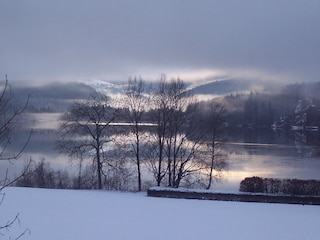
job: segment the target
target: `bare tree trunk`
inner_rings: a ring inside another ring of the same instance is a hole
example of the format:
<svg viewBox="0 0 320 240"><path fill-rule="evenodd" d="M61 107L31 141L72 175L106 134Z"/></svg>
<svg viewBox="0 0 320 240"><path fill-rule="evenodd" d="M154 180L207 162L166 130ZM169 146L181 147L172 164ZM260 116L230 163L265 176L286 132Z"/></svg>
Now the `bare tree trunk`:
<svg viewBox="0 0 320 240"><path fill-rule="evenodd" d="M140 153L140 140L139 136L138 123L136 123L136 130L137 128L136 135L136 161L138 173L138 191L141 191L142 189L141 174Z"/></svg>
<svg viewBox="0 0 320 240"><path fill-rule="evenodd" d="M158 167L158 171L156 179L157 182L157 186L160 186L162 179L162 168L163 152L163 147L161 147L163 144L162 145L160 138L159 140L159 144L160 148L159 151Z"/></svg>
<svg viewBox="0 0 320 240"><path fill-rule="evenodd" d="M174 170L174 168L173 168L172 167L172 163L171 148L171 137L168 144L167 158L168 156L168 186L172 186L172 180L174 176L174 173L172 175L172 169L173 169L173 172Z"/></svg>
<svg viewBox="0 0 320 240"><path fill-rule="evenodd" d="M100 157L100 147L97 147L96 149L97 165L97 169L98 185L98 189L102 189L102 165Z"/></svg>
<svg viewBox="0 0 320 240"><path fill-rule="evenodd" d="M209 180L208 184L207 189L210 189L211 187L213 175L214 164L215 158L215 145L214 136L211 144L211 162L210 167Z"/></svg>

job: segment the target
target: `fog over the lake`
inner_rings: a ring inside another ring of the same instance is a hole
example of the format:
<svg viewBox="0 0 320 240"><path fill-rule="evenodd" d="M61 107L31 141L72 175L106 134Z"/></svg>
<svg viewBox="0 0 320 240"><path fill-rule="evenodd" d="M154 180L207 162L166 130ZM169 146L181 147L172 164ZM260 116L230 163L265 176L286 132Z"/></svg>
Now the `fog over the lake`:
<svg viewBox="0 0 320 240"><path fill-rule="evenodd" d="M100 0L87 1L81 0L61 1L23 0L21 1L0 1L0 77L4 80L7 73L10 80L29 83L43 83L49 81L69 81L95 79L111 81L126 81L129 77L140 75L145 79L155 79L162 73L172 76L178 76L187 81L202 80L213 77L228 77L270 81L293 82L320 81L320 29L318 25L320 21L320 1L310 0L306 1L288 0L277 1L231 0L224 1L212 0L195 1L191 0L136 1Z"/></svg>

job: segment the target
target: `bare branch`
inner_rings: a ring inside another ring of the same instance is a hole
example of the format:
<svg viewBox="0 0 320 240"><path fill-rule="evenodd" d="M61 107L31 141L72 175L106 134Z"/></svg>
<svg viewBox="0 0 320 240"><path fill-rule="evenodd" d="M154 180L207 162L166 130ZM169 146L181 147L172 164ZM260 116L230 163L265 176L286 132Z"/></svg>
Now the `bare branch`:
<svg viewBox="0 0 320 240"><path fill-rule="evenodd" d="M2 90L0 97L0 146L1 144L0 160L13 160L18 158L25 149L32 135L32 130L30 133L25 143L18 152L12 156L4 156L6 152L7 147L11 144L11 139L10 137L15 126L15 122L18 117L24 112L27 107L29 100L29 95L27 98L25 103L23 107L19 109L12 106L10 104L13 99L13 95L11 89L11 87L8 82L7 76L4 84Z"/></svg>

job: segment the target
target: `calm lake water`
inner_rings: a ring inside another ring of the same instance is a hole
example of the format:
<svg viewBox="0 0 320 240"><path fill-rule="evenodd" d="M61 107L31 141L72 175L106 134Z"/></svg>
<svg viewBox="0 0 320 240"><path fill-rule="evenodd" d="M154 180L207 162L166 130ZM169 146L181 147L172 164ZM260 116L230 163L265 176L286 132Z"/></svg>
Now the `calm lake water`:
<svg viewBox="0 0 320 240"><path fill-rule="evenodd" d="M270 130L248 130L238 129L229 131L227 147L229 153L228 162L228 169L223 174L221 181L215 184L214 188L218 190L224 190L237 191L239 188L240 181L246 177L258 176L263 177L285 178L316 179L320 180L320 148L319 144L320 140L318 132L313 132L306 134L296 133L292 133L288 135ZM0 162L0 179L4 179L7 168L11 176L21 172L25 161L31 158L37 161L43 158L48 162L52 168L73 170L67 155L59 154L55 146L56 132L55 130L59 124L58 119L60 114L39 114L31 116L33 120L29 122L34 130L31 140L20 159L11 162L3 161ZM14 146L18 148L23 145L28 136L28 131L19 131L13 138Z"/></svg>

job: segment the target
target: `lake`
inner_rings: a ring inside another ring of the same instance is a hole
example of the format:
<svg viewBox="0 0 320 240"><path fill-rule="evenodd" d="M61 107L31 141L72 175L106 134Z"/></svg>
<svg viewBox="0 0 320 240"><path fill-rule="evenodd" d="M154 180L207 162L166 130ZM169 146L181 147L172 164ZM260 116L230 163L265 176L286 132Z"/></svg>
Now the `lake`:
<svg viewBox="0 0 320 240"><path fill-rule="evenodd" d="M230 133L229 152L229 171L226 172L226 182L216 188L223 188L234 189L239 187L239 182L246 177L258 176L261 177L284 178L313 179L320 179L320 146L316 144L319 142L319 133L311 132L304 134L294 132L287 134L280 132L274 132L273 130L239 129Z"/></svg>
<svg viewBox="0 0 320 240"><path fill-rule="evenodd" d="M312 179L316 179L320 180L320 157L319 132L310 132L306 134L295 132L288 134L272 131L274 130L234 129L229 131L226 147L229 154L228 159L228 169L224 172L220 181L213 186L214 189L223 190L237 191L241 180L247 177L257 176L262 177L285 178ZM56 129L59 124L58 118L61 114L36 114L32 116L33 120L28 123L32 125L33 131L32 137L28 145L19 160L11 161L0 161L0 179L4 178L8 168L10 176L18 174L22 170L24 163L31 158L38 161L44 158L50 165L53 169L73 169L67 156L63 154L59 154L55 146L56 133ZM23 145L28 136L29 130L21 130L13 136L14 147L18 148ZM10 149L14 152L14 148Z"/></svg>

